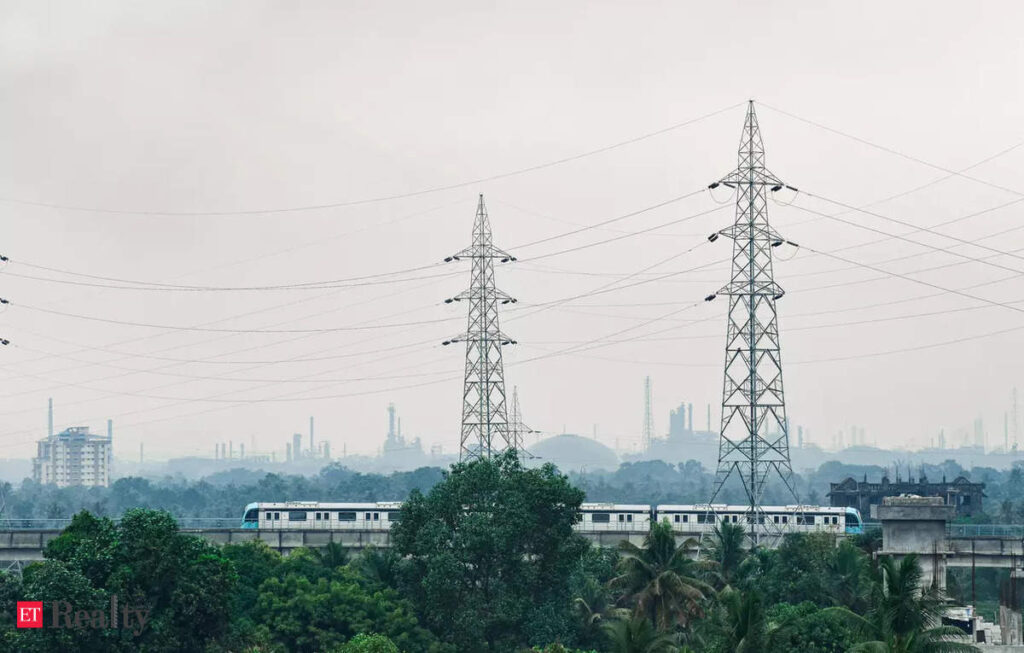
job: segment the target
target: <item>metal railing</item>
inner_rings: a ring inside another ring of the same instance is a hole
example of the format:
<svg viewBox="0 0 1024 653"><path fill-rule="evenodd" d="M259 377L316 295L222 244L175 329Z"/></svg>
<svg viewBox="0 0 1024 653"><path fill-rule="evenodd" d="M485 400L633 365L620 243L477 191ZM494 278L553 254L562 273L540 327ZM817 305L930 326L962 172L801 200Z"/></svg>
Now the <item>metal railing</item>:
<svg viewBox="0 0 1024 653"><path fill-rule="evenodd" d="M947 524L947 536L955 538L988 537L1024 538L1024 525L996 524Z"/></svg>
<svg viewBox="0 0 1024 653"><path fill-rule="evenodd" d="M0 530L46 530L63 529L71 523L71 518L1 518L0 523ZM176 517L179 528L186 529L241 528L241 517ZM114 523L120 522L119 518L113 518Z"/></svg>

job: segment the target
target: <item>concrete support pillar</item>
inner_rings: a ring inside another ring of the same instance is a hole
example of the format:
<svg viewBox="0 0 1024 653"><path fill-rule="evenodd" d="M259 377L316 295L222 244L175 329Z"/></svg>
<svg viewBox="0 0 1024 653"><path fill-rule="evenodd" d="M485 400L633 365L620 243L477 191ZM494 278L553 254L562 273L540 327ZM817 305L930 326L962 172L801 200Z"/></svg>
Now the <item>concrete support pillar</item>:
<svg viewBox="0 0 1024 653"><path fill-rule="evenodd" d="M910 553L916 553L922 569L922 590L935 585L940 590L946 590L946 559L950 549L947 537L947 522L952 519L955 508L946 504L941 497L913 497L886 497L880 506L873 506L872 516L882 522L882 549L875 554L881 556L892 556L899 559Z"/></svg>

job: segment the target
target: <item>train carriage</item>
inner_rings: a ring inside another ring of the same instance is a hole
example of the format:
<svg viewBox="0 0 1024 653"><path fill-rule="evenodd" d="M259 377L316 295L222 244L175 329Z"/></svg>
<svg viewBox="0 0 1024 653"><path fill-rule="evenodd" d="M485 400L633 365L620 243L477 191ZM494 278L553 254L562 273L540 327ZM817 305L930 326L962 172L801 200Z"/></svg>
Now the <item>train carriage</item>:
<svg viewBox="0 0 1024 653"><path fill-rule="evenodd" d="M702 534L710 532L720 523L730 523L749 526L753 518L767 530L776 530L784 532L827 532L837 534L855 534L863 532L863 525L858 511L852 508L800 505L778 506L763 506L762 513L752 518L747 505L705 504L689 505L658 505L655 510L658 521L668 521L676 532Z"/></svg>
<svg viewBox="0 0 1024 653"><path fill-rule="evenodd" d="M582 503L578 514L579 518L573 529L582 532L607 532L612 531L631 532L636 531L645 532L650 530L652 514L650 505L635 504Z"/></svg>
<svg viewBox="0 0 1024 653"><path fill-rule="evenodd" d="M352 502L296 502L260 502L247 504L243 519L242 528L278 530L332 530L385 531L390 530L392 524L401 519L401 502L356 503Z"/></svg>

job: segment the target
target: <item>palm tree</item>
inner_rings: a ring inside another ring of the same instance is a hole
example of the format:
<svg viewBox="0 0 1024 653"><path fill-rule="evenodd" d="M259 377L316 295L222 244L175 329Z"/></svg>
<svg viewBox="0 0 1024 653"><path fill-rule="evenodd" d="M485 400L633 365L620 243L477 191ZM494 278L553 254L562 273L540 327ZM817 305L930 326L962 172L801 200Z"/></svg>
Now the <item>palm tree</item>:
<svg viewBox="0 0 1024 653"><path fill-rule="evenodd" d="M348 552L341 543L332 541L322 548L316 548L312 550L313 556L321 565L329 569L334 569L338 567L343 566L348 562Z"/></svg>
<svg viewBox="0 0 1024 653"><path fill-rule="evenodd" d="M909 554L897 563L893 558L882 558L871 589L871 608L863 618L844 608L834 608L875 639L857 645L850 652L867 653L964 653L980 651L975 647L957 640L964 636L958 628L941 625L943 603L938 593L932 590L921 591L922 572L915 554Z"/></svg>
<svg viewBox="0 0 1024 653"><path fill-rule="evenodd" d="M658 632L655 628L647 619L639 617L628 619L618 619L607 622L603 627L609 642L609 653L674 653L678 651L670 635Z"/></svg>
<svg viewBox="0 0 1024 653"><path fill-rule="evenodd" d="M701 572L699 563L689 557L688 553L696 544L692 539L677 546L674 534L668 522L653 525L640 548L624 540L620 545L619 575L610 581L610 586L624 591L624 599L633 603L635 616L646 616L653 626L666 631L678 623L685 624L691 616L703 614L701 603L714 592L713 588L698 578Z"/></svg>
<svg viewBox="0 0 1024 653"><path fill-rule="evenodd" d="M726 629L726 638L729 650L738 653L751 653L764 650L767 638L767 628L763 603L759 594L755 591L741 592L729 589L718 596L725 609Z"/></svg>
<svg viewBox="0 0 1024 653"><path fill-rule="evenodd" d="M742 525L723 522L715 527L711 541L704 551L704 557L715 564L720 581L723 586L728 586L733 583L739 570L748 553L746 546L746 534Z"/></svg>
<svg viewBox="0 0 1024 653"><path fill-rule="evenodd" d="M829 577L832 582L832 595L836 603L859 613L865 611L871 603L869 569L869 559L857 546L845 539L837 548L834 556L829 562Z"/></svg>

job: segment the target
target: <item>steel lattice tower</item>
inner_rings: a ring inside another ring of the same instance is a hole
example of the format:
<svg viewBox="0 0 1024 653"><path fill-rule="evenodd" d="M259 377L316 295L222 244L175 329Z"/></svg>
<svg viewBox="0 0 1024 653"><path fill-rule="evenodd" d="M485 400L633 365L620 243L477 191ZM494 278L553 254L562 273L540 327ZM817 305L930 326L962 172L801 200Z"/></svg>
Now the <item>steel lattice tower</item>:
<svg viewBox="0 0 1024 653"><path fill-rule="evenodd" d="M653 444L654 434L654 424L652 410L652 389L650 376L646 376L644 382L644 418L642 434L643 449L646 453L651 450Z"/></svg>
<svg viewBox="0 0 1024 653"><path fill-rule="evenodd" d="M710 236L712 242L722 235L733 240L731 281L717 293L729 297L719 460L711 503L716 498L727 478L735 472L741 478L749 503L751 532L754 524L764 521L761 505L765 482L770 472L776 471L795 498L790 460L776 301L785 294L773 277L772 248L787 242L768 226L767 195L786 186L765 167L765 154L753 102L749 102L740 144L737 169L709 187L725 186L736 190L736 219L733 225Z"/></svg>
<svg viewBox="0 0 1024 653"><path fill-rule="evenodd" d="M495 288L494 259L504 262L517 260L513 256L493 245L491 226L482 195L480 195L473 227L472 245L445 259L445 262L467 258L473 261L470 288L445 302L465 301L469 303L467 329L465 333L445 341L444 345L460 342L466 342L466 353L460 450L460 460L491 456L513 446L506 406L505 382L501 346L516 343L499 329L498 304L515 303L515 299Z"/></svg>
<svg viewBox="0 0 1024 653"><path fill-rule="evenodd" d="M523 422L519 400L517 386L513 386L511 405L511 412L509 422L510 426L509 429L511 445L522 455L529 457L533 456L526 451L525 444L525 435L535 433L532 429Z"/></svg>

